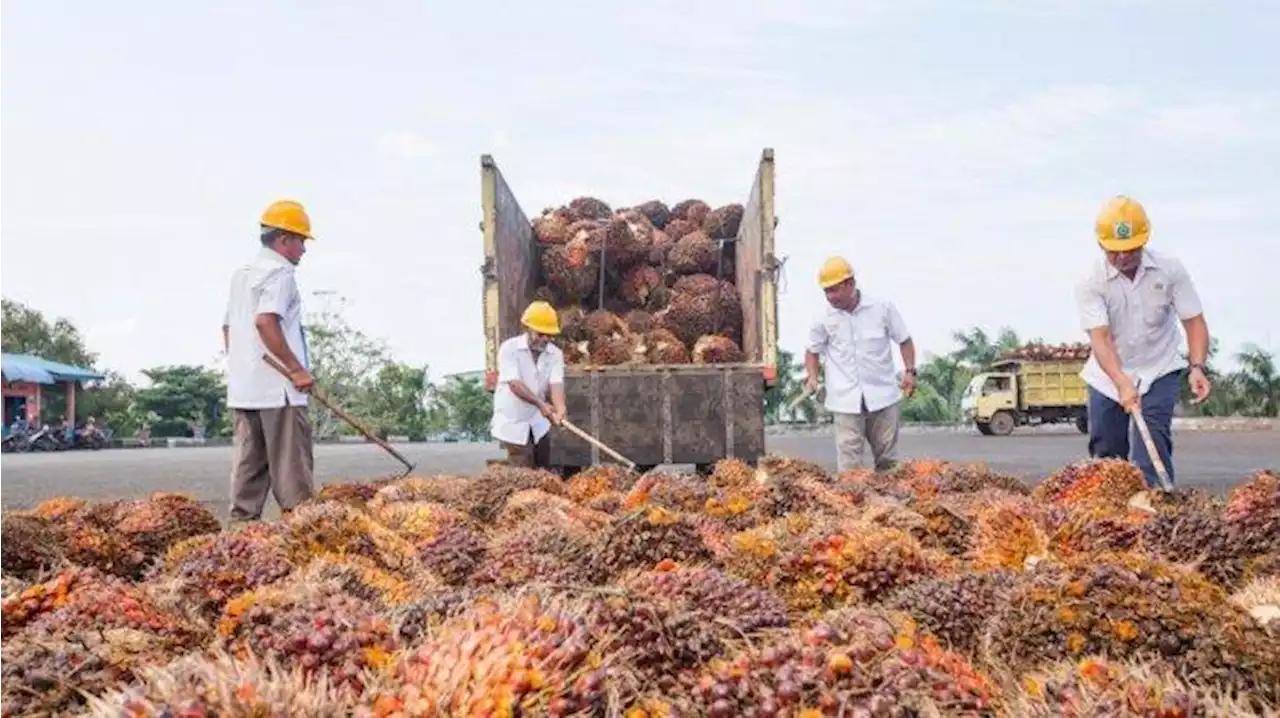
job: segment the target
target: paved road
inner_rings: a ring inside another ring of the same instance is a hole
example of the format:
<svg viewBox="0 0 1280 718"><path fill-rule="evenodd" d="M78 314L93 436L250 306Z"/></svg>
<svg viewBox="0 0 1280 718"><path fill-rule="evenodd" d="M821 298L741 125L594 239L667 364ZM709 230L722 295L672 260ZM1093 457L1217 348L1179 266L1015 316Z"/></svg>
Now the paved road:
<svg viewBox="0 0 1280 718"><path fill-rule="evenodd" d="M7 455L0 459L0 502L5 509L29 507L51 496L70 495L99 499L137 497L159 490L191 492L223 516L231 454L228 447L212 447ZM1020 433L1007 437L983 437L966 433L904 433L901 439L902 455L909 457L932 457L963 462L984 461L995 470L1035 480L1084 454L1083 437L1075 433ZM1261 468L1280 468L1280 433L1268 431L1238 432L1186 431L1176 435L1178 482L1221 492ZM371 444L321 445L316 448L317 481L323 483L383 476L397 472L399 464ZM483 468L485 460L501 455L492 445L412 444L397 447L417 466L416 474L475 473ZM807 459L834 468L832 438L820 435L770 436L769 451Z"/></svg>

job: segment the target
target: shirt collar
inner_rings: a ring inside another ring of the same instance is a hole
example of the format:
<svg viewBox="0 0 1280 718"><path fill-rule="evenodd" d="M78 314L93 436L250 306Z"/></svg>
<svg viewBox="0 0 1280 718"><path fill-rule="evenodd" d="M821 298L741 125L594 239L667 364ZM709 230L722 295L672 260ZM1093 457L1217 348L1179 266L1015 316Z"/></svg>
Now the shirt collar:
<svg viewBox="0 0 1280 718"><path fill-rule="evenodd" d="M274 250L268 247L262 247L258 255L260 260L271 262L284 265L293 266L286 258Z"/></svg>
<svg viewBox="0 0 1280 718"><path fill-rule="evenodd" d="M858 303L852 311L847 311L833 306L828 303L828 314L842 314L846 313L853 314L858 312L865 308L873 306L878 302L873 297L859 290L860 294Z"/></svg>
<svg viewBox="0 0 1280 718"><path fill-rule="evenodd" d="M516 339L515 345L517 349L524 351L530 351L528 334L521 332Z"/></svg>
<svg viewBox="0 0 1280 718"><path fill-rule="evenodd" d="M1144 249L1141 256L1140 271L1144 272L1151 269L1159 269L1159 263L1152 253ZM1120 271L1104 258L1103 261L1106 272L1106 278L1110 280L1121 276Z"/></svg>

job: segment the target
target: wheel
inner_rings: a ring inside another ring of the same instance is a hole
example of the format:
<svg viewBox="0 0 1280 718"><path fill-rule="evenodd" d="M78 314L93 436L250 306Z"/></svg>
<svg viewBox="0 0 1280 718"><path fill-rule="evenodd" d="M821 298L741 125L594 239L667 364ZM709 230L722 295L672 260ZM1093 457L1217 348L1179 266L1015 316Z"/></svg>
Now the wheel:
<svg viewBox="0 0 1280 718"><path fill-rule="evenodd" d="M1016 422L1012 413L1005 411L998 411L992 416L989 427L992 434L1000 436L1006 436L1012 433Z"/></svg>
<svg viewBox="0 0 1280 718"><path fill-rule="evenodd" d="M993 434L990 424L981 422L975 422L975 425L979 433L985 436L989 436Z"/></svg>
<svg viewBox="0 0 1280 718"><path fill-rule="evenodd" d="M1088 434L1088 424L1087 415L1078 415L1075 421L1075 426L1081 434Z"/></svg>

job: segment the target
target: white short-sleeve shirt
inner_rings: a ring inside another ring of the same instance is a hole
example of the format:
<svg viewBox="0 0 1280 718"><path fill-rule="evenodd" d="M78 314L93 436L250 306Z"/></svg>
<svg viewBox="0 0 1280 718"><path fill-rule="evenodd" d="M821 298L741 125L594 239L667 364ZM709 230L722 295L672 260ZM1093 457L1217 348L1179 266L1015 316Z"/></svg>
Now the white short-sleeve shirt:
<svg viewBox="0 0 1280 718"><path fill-rule="evenodd" d="M295 405L307 406L307 395L294 389L291 382L262 359L266 350L254 322L259 314L275 314L280 317L282 332L291 350L305 368L310 366L302 322L301 296L296 283L294 265L275 251L264 247L252 260L234 272L224 316L224 325L228 327L229 341L227 361L227 403L229 408L248 409L264 409Z"/></svg>
<svg viewBox="0 0 1280 718"><path fill-rule="evenodd" d="M1082 330L1109 327L1125 373L1139 383L1139 392L1145 394L1155 380L1171 372L1185 368L1186 363L1181 354L1182 340L1178 324L1202 313L1202 305L1192 279L1180 261L1163 254L1144 249L1140 266L1132 281L1102 258L1076 287L1075 293ZM1101 368L1095 357L1091 355L1080 375L1087 384L1114 401L1118 401L1118 393L1112 381Z"/></svg>
<svg viewBox="0 0 1280 718"><path fill-rule="evenodd" d="M864 401L868 412L873 412L890 406L902 398L893 357L893 348L911 338L906 326L894 303L861 294L858 304L852 312L831 307L811 326L807 349L823 359L826 394L825 408L834 413L862 413Z"/></svg>
<svg viewBox="0 0 1280 718"><path fill-rule="evenodd" d="M510 382L519 380L537 397L548 398L551 384L563 384L565 365L562 351L556 345L548 343L535 361L526 333L505 340L499 347L497 384L494 394L494 410L490 428L491 435L498 440L519 445L527 444L531 432L536 443L550 430L550 421L540 413L537 407L522 400L511 391Z"/></svg>

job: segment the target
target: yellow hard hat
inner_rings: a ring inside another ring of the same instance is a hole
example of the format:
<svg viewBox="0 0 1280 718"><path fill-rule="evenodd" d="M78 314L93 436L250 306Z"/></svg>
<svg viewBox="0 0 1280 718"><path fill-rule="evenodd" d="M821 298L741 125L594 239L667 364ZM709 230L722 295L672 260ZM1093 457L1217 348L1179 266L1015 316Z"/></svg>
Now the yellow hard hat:
<svg viewBox="0 0 1280 718"><path fill-rule="evenodd" d="M263 213L260 221L261 225L283 230L300 235L308 239L313 239L311 232L311 223L308 215L300 203L292 200L281 200L271 203Z"/></svg>
<svg viewBox="0 0 1280 718"><path fill-rule="evenodd" d="M521 321L524 326L540 334L547 335L558 335L560 332L557 312L550 304L544 301L535 301L528 306L522 316Z"/></svg>
<svg viewBox="0 0 1280 718"><path fill-rule="evenodd" d="M818 280L821 287L827 289L853 277L853 270L849 262L842 257L836 256L827 259L822 265L818 274Z"/></svg>
<svg viewBox="0 0 1280 718"><path fill-rule="evenodd" d="M1138 201L1123 195L1119 195L1108 201L1096 219L1096 233L1100 244L1106 251L1127 252L1144 246L1149 239L1150 225L1145 209Z"/></svg>

